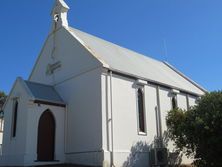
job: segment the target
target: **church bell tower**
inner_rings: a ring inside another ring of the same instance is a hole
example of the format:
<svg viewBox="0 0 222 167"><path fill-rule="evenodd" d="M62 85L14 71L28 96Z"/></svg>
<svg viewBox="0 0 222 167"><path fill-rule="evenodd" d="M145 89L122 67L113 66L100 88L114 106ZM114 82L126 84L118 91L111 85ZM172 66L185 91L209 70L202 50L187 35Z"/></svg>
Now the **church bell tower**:
<svg viewBox="0 0 222 167"><path fill-rule="evenodd" d="M69 9L70 9L68 5L63 1L65 0L56 0L55 3L55 4L52 10L51 14L53 22L52 25L52 31L54 31L62 27L66 27L67 29L68 25L67 14Z"/></svg>

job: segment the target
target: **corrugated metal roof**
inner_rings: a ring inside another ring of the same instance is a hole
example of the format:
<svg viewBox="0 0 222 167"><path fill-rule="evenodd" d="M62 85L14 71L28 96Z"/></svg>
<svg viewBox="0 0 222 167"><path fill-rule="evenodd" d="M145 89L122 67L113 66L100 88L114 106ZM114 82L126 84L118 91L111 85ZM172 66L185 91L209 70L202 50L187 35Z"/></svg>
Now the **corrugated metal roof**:
<svg viewBox="0 0 222 167"><path fill-rule="evenodd" d="M27 87L30 91L32 95L35 99L35 100L39 100L42 101L55 103L64 104L64 103L62 99L56 91L53 86L37 83L28 81L24 81L24 83L25 83Z"/></svg>
<svg viewBox="0 0 222 167"><path fill-rule="evenodd" d="M83 44L86 48L90 49L91 53L95 53L95 57L101 62L104 62L106 67L108 65L110 69L140 77L152 81L166 85L186 91L201 95L206 91L200 87L192 81L183 75L182 75L163 62L159 61L135 52L117 45L99 38L76 29L70 27L69 29L72 35Z"/></svg>

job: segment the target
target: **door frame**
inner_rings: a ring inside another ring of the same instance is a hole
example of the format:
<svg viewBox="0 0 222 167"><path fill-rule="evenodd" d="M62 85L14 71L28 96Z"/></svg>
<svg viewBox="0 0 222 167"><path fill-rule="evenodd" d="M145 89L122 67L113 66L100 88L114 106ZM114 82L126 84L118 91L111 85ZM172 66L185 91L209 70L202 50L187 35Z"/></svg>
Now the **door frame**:
<svg viewBox="0 0 222 167"><path fill-rule="evenodd" d="M43 161L47 162L54 161L55 159L55 146L56 138L55 140L56 134L56 121L54 116L52 112L48 109L47 108L41 115L38 122L37 137L37 161ZM45 155L47 157L43 157L45 156L42 153L46 147L44 148L41 147L44 146L44 142L43 144L42 141L48 141L44 139L46 139L46 136L42 136L41 134L43 132L44 134L44 130L48 129L41 129L45 126L42 125L46 125L47 127L47 123L51 123L52 128L50 134L52 134L51 139L51 150L49 150L50 154L49 155ZM49 122L45 122L44 118L45 116L51 119L51 121ZM41 156L40 154L41 152ZM42 121L44 122L41 122Z"/></svg>

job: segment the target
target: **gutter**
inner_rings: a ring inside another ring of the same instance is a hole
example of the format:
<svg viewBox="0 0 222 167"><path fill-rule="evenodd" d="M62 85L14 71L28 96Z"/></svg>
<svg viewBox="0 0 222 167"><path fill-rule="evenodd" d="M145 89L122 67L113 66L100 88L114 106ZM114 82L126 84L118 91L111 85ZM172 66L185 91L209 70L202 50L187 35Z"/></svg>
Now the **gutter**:
<svg viewBox="0 0 222 167"><path fill-rule="evenodd" d="M155 85L153 86L158 86L169 89L174 89L178 90L182 93L188 94L194 96L199 97L203 95L201 94L196 93L183 89L173 86L166 84L156 81L152 80L142 77L132 74L118 70L111 68L102 67L105 69L109 69L108 70L113 72L111 73L118 75L133 79L137 80L140 79L141 79L148 82L148 84ZM204 92L207 92L205 89ZM201 90L203 91L202 88Z"/></svg>
<svg viewBox="0 0 222 167"><path fill-rule="evenodd" d="M52 105L50 106L64 107L65 109L66 105L67 104L56 102L48 101L39 99L35 99L34 101L32 100L30 100L37 104Z"/></svg>

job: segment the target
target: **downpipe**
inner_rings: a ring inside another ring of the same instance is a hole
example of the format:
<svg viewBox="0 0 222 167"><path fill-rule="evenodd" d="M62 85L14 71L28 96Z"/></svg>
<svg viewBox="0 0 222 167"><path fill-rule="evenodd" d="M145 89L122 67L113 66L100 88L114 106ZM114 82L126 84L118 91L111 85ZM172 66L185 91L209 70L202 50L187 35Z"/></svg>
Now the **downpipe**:
<svg viewBox="0 0 222 167"><path fill-rule="evenodd" d="M109 71L110 77L110 105L111 119L111 134L112 138L110 139L112 139L112 143L110 144L112 144L111 151L111 167L115 167L114 162L114 130L113 115L113 106L112 97L113 95L112 90L113 92L112 87L112 71Z"/></svg>

